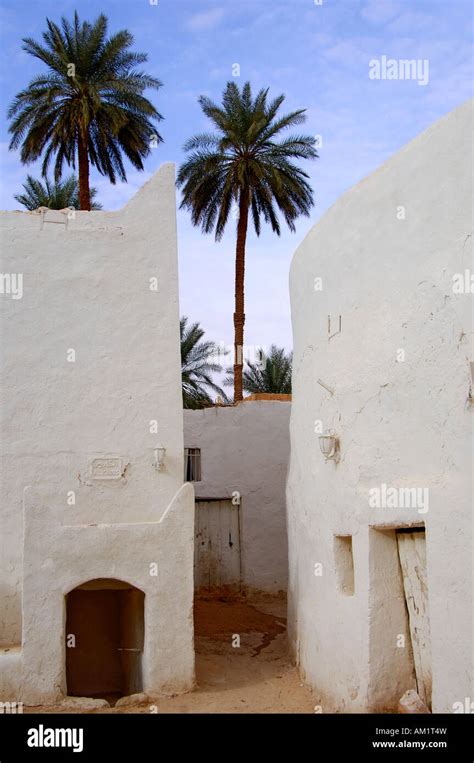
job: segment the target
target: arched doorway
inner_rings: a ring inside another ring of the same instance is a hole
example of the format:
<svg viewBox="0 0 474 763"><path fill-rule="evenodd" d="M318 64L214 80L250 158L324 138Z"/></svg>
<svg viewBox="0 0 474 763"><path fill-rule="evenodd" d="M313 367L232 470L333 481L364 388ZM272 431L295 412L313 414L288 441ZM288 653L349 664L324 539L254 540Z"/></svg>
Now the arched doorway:
<svg viewBox="0 0 474 763"><path fill-rule="evenodd" d="M72 590L66 597L66 678L68 695L104 698L113 704L119 697L142 691L142 656L144 640L144 593L126 582L115 579L104 578L89 581Z"/></svg>

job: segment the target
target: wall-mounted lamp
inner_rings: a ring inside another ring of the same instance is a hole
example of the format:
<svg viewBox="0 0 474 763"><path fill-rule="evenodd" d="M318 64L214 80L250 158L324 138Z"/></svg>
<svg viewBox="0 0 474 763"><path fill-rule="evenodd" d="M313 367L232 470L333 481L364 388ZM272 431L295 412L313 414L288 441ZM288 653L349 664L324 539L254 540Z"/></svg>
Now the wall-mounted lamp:
<svg viewBox="0 0 474 763"><path fill-rule="evenodd" d="M319 436L319 442L321 451L324 456L326 461L332 460L337 463L339 460L339 440L332 430L328 430L327 432Z"/></svg>
<svg viewBox="0 0 474 763"><path fill-rule="evenodd" d="M153 449L154 461L154 465L156 470L158 471L162 470L164 463L166 453L166 449L160 443Z"/></svg>

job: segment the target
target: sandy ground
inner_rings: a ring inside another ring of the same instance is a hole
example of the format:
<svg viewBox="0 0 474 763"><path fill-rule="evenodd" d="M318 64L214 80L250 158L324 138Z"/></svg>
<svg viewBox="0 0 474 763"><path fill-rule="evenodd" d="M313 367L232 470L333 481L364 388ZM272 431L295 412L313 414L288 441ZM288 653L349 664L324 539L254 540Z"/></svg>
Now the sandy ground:
<svg viewBox="0 0 474 763"><path fill-rule="evenodd" d="M262 595L246 598L197 599L195 603L195 634L197 687L193 692L183 695L157 698L151 702L120 708L107 708L90 711L96 713L286 713L314 713L315 701L308 687L304 685L288 659L286 633L286 603L284 599ZM73 712L60 707L25 708L25 712ZM240 646L232 646L238 643L237 635L240 639Z"/></svg>

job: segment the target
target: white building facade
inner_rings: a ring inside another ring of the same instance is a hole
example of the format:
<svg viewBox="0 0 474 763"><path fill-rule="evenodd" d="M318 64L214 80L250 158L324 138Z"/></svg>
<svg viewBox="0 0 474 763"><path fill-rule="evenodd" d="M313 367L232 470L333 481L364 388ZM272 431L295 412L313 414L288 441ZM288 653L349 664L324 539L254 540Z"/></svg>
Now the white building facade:
<svg viewBox="0 0 474 763"><path fill-rule="evenodd" d="M290 396L280 395L257 395L255 399L247 399L237 405L184 411L184 440L190 465L195 460L197 470L184 476L193 480L196 497L195 585L197 589L209 590L225 587L241 590L254 589L271 593L285 592L287 587L288 551L287 545L285 488L289 455L289 422L291 406Z"/></svg>
<svg viewBox="0 0 474 763"><path fill-rule="evenodd" d="M0 217L2 233L2 399L0 615L0 699L35 704L55 703L65 696L117 697L136 692L188 691L195 683L192 617L194 496L192 486L183 482L183 445L174 166L165 164L122 210L115 212L3 212Z"/></svg>
<svg viewBox="0 0 474 763"><path fill-rule="evenodd" d="M291 647L302 673L314 689L324 712L369 712L395 709L402 693L413 688L434 712L452 712L474 694L472 664L473 625L472 388L472 280L472 104L468 102L428 129L358 185L342 196L312 229L293 257L290 279L294 341L294 369L291 423L291 459L287 492L289 555L289 622ZM319 438L327 432L332 440Z"/></svg>

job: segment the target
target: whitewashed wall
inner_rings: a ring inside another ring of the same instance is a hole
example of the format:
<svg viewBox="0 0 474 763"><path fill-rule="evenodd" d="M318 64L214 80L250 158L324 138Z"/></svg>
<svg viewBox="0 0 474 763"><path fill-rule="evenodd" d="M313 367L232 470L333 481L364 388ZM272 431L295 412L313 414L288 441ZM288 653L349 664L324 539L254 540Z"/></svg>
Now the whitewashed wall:
<svg viewBox="0 0 474 763"><path fill-rule="evenodd" d="M196 498L230 498L235 490L241 494L241 540L242 582L244 586L270 591L286 591L288 558L286 524L285 485L289 455L289 420L291 403L287 401L267 400L246 401L236 406L184 411L184 447L201 448L202 481L194 483Z"/></svg>
<svg viewBox="0 0 474 763"><path fill-rule="evenodd" d="M169 634L160 631L162 639L176 638L183 648L168 656L162 682L172 686L174 671L177 689L189 688L193 679L192 616L193 497L191 488L176 497L183 484L183 429L180 368L178 288L174 166L165 164L122 210L115 212L76 212L73 220L59 212L35 213L3 212L0 216L3 255L2 272L23 275L23 294L20 300L7 293L0 294L2 343L1 475L0 645L19 644L22 625L22 575L29 591L23 597L23 629L37 618L37 626L28 632L27 654L42 649L40 619L50 613L52 641L63 644L58 609L51 614L52 601L91 576L126 578L134 566L133 583L147 592L151 604L149 564L161 558L166 580L177 553L165 544L179 547L179 567L173 588L174 603L163 597L163 610L156 606L150 627L166 621ZM119 479L94 479L90 470L94 458L120 458ZM171 540L158 524L166 509L177 504L183 514L181 529L178 520ZM153 449L160 442L166 449L165 467L160 473L153 467ZM48 700L59 686L44 676L36 694ZM157 666L148 671L148 688L159 687ZM38 524L38 511L45 517L44 540ZM154 536L156 553L145 538ZM23 534L27 557L23 558ZM50 659L57 663L57 650Z"/></svg>
<svg viewBox="0 0 474 763"><path fill-rule="evenodd" d="M362 711L393 707L412 680L406 650L396 647L397 635L407 633L392 527L426 523L433 676L433 711L450 712L454 703L474 696L472 681L472 586L473 582L472 443L472 407L469 403L472 353L472 294L453 292L453 276L472 270L472 104L467 103L434 125L337 201L308 234L293 258L290 280L294 342L293 401L291 419L291 462L288 486L289 579L289 618L292 647L302 671L319 696L323 710ZM383 485L429 488L429 511L369 507L369 489ZM338 590L334 535L352 534L356 592L351 597ZM336 431L341 442L341 463L325 462L317 442L321 424ZM328 315L331 319L331 340L328 333Z"/></svg>

